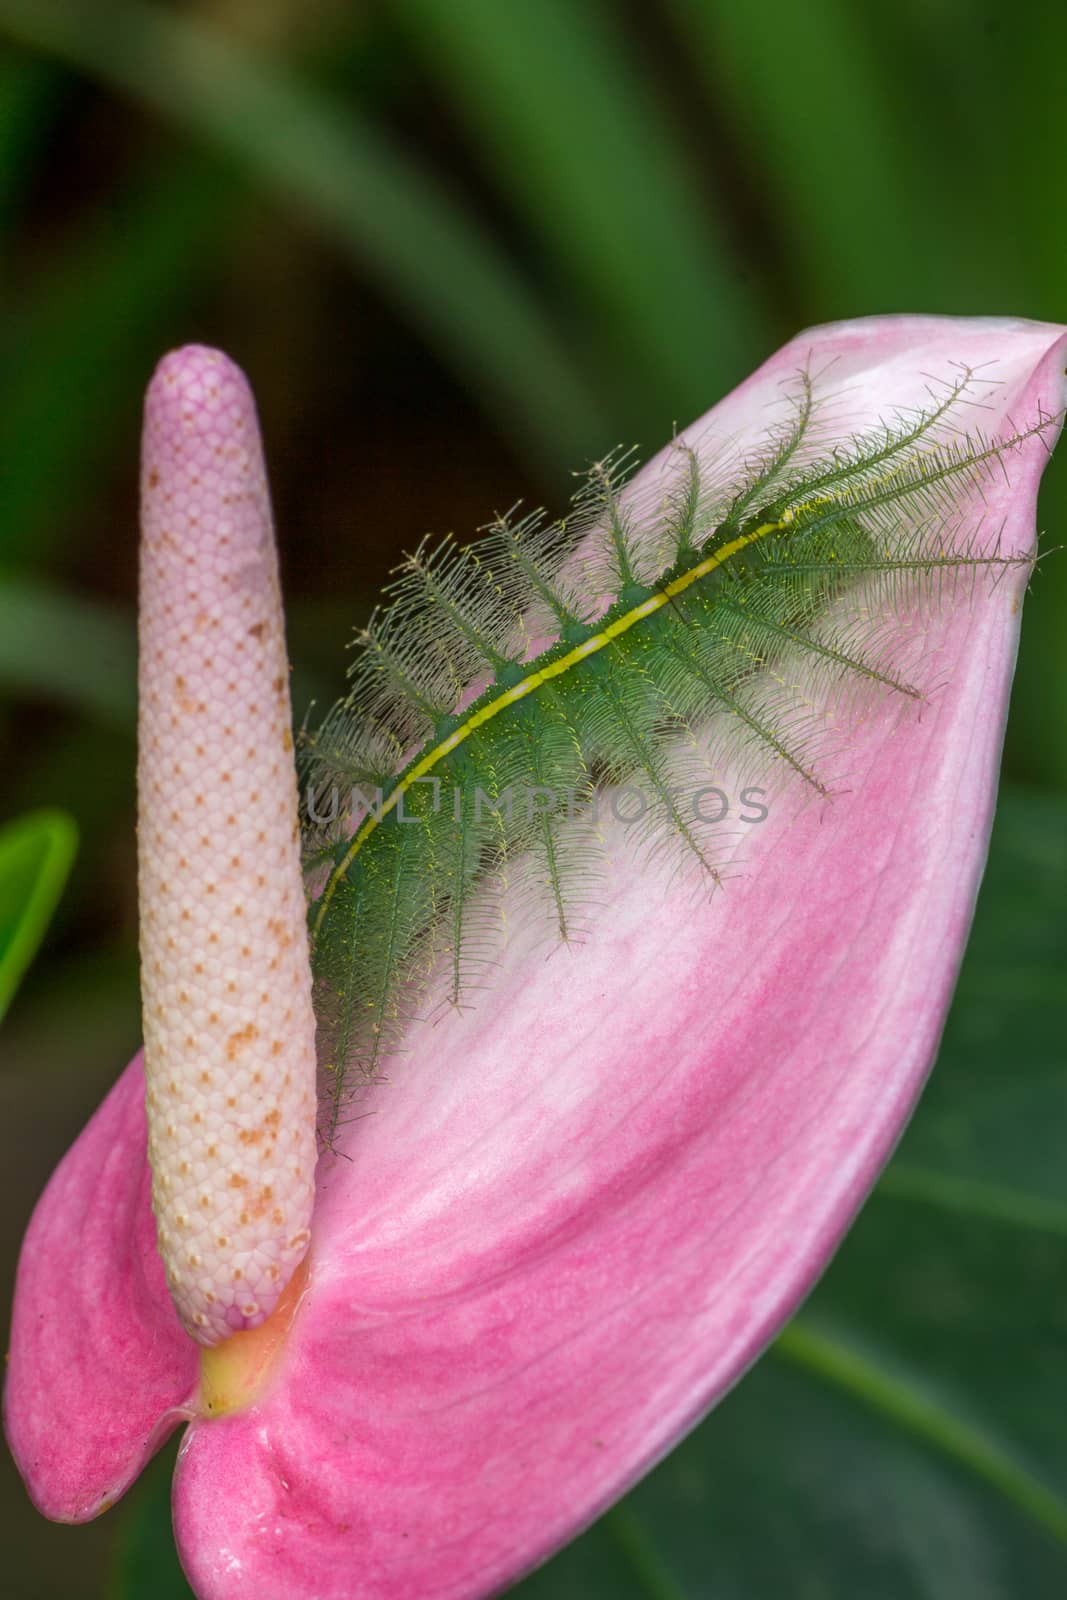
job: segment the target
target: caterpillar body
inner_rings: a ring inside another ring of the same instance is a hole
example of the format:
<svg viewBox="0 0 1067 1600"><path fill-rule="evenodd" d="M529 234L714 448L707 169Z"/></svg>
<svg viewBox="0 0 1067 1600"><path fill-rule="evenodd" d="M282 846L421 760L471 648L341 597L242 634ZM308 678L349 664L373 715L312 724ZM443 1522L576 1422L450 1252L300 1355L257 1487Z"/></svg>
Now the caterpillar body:
<svg viewBox="0 0 1067 1600"><path fill-rule="evenodd" d="M833 790L824 750L871 693L919 703L926 692L901 663L900 634L950 590L1028 560L979 539L981 481L1053 420L1044 415L1000 438L960 428L960 410L979 401L975 371L960 367L929 401L860 436L834 440L831 402L807 371L786 387L756 456L678 442L630 482L628 456L616 455L593 465L567 519L497 517L474 545L424 544L403 564L383 606L360 636L348 694L305 741L310 921L324 1051L324 1124L327 1139L419 1007L432 973L458 1006L488 979L502 930L500 885L519 880L562 942L582 937L596 896L596 797L625 785L640 846L672 849L712 891L720 885L723 808L693 805L729 772L768 790L783 779L825 799Z"/></svg>

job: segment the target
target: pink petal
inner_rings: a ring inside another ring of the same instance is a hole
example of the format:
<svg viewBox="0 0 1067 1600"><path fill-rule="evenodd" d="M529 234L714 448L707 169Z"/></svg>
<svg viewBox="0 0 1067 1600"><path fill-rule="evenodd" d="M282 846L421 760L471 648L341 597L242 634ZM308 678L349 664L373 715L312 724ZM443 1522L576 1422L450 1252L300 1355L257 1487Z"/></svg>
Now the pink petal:
<svg viewBox="0 0 1067 1600"><path fill-rule="evenodd" d="M39 1510L56 1520L79 1522L101 1513L122 1493L183 1416L197 1381L198 1353L178 1323L156 1248L146 1153L143 1068L138 1054L55 1171L34 1213L20 1255L4 1404L5 1426L10 1446Z"/></svg>
<svg viewBox="0 0 1067 1600"><path fill-rule="evenodd" d="M184 1563L202 1600L340 1600L357 1590L367 1600L457 1599L492 1592L568 1539L660 1456L742 1373L813 1285L900 1133L935 1052L985 859L1024 576L1011 574L936 618L927 664L944 688L917 717L880 703L848 745L849 792L825 807L782 802L746 840L742 873L710 901L618 846L618 868L587 944L532 956L521 937L508 944L498 979L470 1014L419 1027L345 1139L346 1155L320 1175L309 1288L271 1390L246 1412L190 1429L177 1469L176 1526ZM975 418L988 432L1063 407L1064 330L1030 323L902 318L845 324L800 336L689 433L759 439L780 380L807 361L850 387L836 415L846 429L923 398L924 375L967 361L1002 381L991 410ZM1010 461L1011 481L986 488L986 516L1007 550L1030 550L1044 443L1035 439Z"/></svg>

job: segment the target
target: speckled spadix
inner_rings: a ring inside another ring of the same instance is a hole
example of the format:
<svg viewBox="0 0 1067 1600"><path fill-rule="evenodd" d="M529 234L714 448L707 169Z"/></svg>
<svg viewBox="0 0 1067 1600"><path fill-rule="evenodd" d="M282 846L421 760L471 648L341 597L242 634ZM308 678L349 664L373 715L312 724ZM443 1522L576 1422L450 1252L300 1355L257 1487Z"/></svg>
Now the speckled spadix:
<svg viewBox="0 0 1067 1600"><path fill-rule="evenodd" d="M269 1317L308 1245L315 1163L315 1059L284 627L267 485L251 391L239 370L220 352L191 346L164 359L146 397L142 470L138 797L140 926L146 1085L153 1205L167 1281L186 1330L202 1344L214 1344Z"/></svg>

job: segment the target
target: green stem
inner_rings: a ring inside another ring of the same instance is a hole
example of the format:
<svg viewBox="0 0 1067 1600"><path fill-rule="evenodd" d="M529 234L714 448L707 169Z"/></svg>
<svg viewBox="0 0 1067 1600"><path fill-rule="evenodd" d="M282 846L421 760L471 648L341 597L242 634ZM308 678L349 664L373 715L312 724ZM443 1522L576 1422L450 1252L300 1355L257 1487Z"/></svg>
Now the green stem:
<svg viewBox="0 0 1067 1600"><path fill-rule="evenodd" d="M845 1391L870 1409L925 1442L993 1488L1063 1544L1067 1545L1067 1506L1039 1480L1017 1464L978 1429L958 1419L904 1379L880 1370L871 1360L811 1327L806 1321L796 1321L784 1330L773 1347L774 1353Z"/></svg>

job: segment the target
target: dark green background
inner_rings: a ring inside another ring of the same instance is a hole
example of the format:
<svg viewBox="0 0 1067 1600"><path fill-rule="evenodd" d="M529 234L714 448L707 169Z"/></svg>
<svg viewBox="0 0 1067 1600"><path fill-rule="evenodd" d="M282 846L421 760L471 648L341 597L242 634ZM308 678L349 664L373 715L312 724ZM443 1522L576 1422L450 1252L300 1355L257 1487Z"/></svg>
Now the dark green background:
<svg viewBox="0 0 1067 1600"><path fill-rule="evenodd" d="M298 714L339 691L346 641L396 554L431 529L464 533L519 498L561 508L580 464L619 441L654 449L805 323L893 310L1067 318L1067 163L1062 126L1067 13L1045 2L696 0L212 0L150 7L102 0L0 0L0 821L37 805L61 805L78 820L82 850L47 949L11 1009L0 1045L0 1223L8 1262L49 1169L137 1041L133 811L133 620L138 412L144 381L164 348L193 339L225 345L250 372L261 401L283 548ZM981 922L938 1076L900 1158L805 1317L697 1436L580 1546L529 1584L540 1595L711 1595L717 1600L1052 1597L1067 1588L1067 1453L1063 1446L1067 1185L1062 1172L1067 746L1067 559L1054 553L1067 518L1067 472L1049 471L1041 514L1049 548L1030 599L1006 760L1012 782ZM52 1529L32 1515L6 1462L0 1502L4 1594L164 1595L163 1474L90 1530Z"/></svg>

